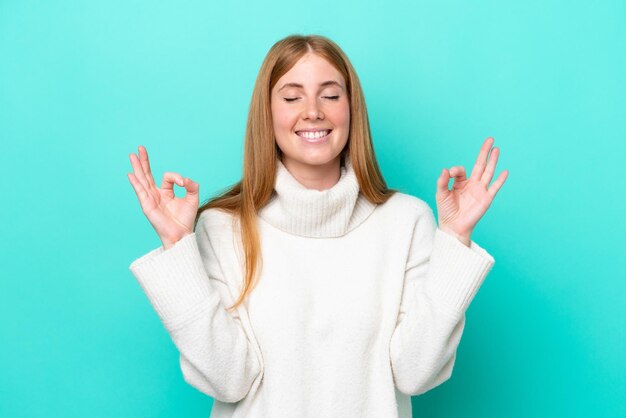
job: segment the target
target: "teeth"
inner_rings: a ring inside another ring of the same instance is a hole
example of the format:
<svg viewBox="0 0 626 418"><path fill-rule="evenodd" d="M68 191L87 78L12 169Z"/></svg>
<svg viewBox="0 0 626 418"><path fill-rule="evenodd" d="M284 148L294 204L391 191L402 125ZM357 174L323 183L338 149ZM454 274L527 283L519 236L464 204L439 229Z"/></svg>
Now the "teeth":
<svg viewBox="0 0 626 418"><path fill-rule="evenodd" d="M329 133L329 130L323 130L325 131L307 132L302 132L298 133L299 136L311 139L316 139L325 136Z"/></svg>

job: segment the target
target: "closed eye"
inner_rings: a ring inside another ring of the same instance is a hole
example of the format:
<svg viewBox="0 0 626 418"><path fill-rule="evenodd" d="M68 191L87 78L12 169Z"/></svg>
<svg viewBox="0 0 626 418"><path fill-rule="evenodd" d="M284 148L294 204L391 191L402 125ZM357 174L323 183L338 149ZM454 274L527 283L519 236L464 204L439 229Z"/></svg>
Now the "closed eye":
<svg viewBox="0 0 626 418"><path fill-rule="evenodd" d="M322 96L325 98L332 100L338 100L339 98L339 96L337 95L335 96ZM287 102L292 102L298 99L299 98L285 98L283 99Z"/></svg>

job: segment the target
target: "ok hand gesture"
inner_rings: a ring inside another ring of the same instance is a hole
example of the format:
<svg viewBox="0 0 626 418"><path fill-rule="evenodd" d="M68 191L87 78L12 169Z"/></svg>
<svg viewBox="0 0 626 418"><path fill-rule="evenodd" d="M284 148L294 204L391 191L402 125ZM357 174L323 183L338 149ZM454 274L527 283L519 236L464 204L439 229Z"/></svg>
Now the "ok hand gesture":
<svg viewBox="0 0 626 418"><path fill-rule="evenodd" d="M502 171L493 184L488 186L492 179L499 154L499 148L493 148L487 163L487 157L493 144L493 138L489 137L484 141L469 179L466 178L465 168L461 166L454 166L449 171L444 168L437 182L436 199L440 229L449 233L468 245L470 244L470 236L479 219L483 216L491 204L495 196L508 176L508 170ZM452 176L454 180L452 190L448 190L448 182Z"/></svg>
<svg viewBox="0 0 626 418"><path fill-rule="evenodd" d="M166 172L163 177L161 188L156 187L151 171L146 148L139 145L139 156L133 153L129 154L134 173L128 173L128 177L137 195L144 214L152 225L162 242L165 249L169 248L184 236L192 232L199 202L199 185L195 182L188 178L183 178L179 173ZM182 198L176 198L173 189L174 183L186 188L186 195Z"/></svg>

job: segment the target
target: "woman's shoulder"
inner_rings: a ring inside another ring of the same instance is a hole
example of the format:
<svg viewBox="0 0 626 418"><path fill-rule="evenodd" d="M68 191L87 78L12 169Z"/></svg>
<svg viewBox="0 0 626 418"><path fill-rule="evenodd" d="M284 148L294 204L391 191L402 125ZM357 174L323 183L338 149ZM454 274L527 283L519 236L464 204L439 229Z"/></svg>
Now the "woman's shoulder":
<svg viewBox="0 0 626 418"><path fill-rule="evenodd" d="M393 240L398 240L401 236L409 237L420 225L430 225L434 223L434 213L430 205L424 200L412 194L396 191L385 203L379 204L376 210L376 216L372 217L372 222L378 224L377 230L382 231L386 236L393 237Z"/></svg>
<svg viewBox="0 0 626 418"><path fill-rule="evenodd" d="M397 190L386 202L380 205L380 209L397 214L412 214L418 216L428 211L432 211L431 206L424 200L416 196L406 193Z"/></svg>
<svg viewBox="0 0 626 418"><path fill-rule="evenodd" d="M210 208L202 211L198 219L196 226L196 231L202 229L207 232L220 233L218 232L231 234L236 227L237 221L235 216L227 211L219 208Z"/></svg>

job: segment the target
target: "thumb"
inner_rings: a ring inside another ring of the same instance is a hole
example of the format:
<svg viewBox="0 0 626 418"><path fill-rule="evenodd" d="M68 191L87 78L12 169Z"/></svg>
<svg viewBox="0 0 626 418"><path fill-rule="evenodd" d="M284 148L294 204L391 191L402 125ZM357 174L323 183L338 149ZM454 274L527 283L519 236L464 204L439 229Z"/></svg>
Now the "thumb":
<svg viewBox="0 0 626 418"><path fill-rule="evenodd" d="M437 194L443 195L449 191L448 186L449 181L451 177L450 173L449 172L445 167L437 181Z"/></svg>

